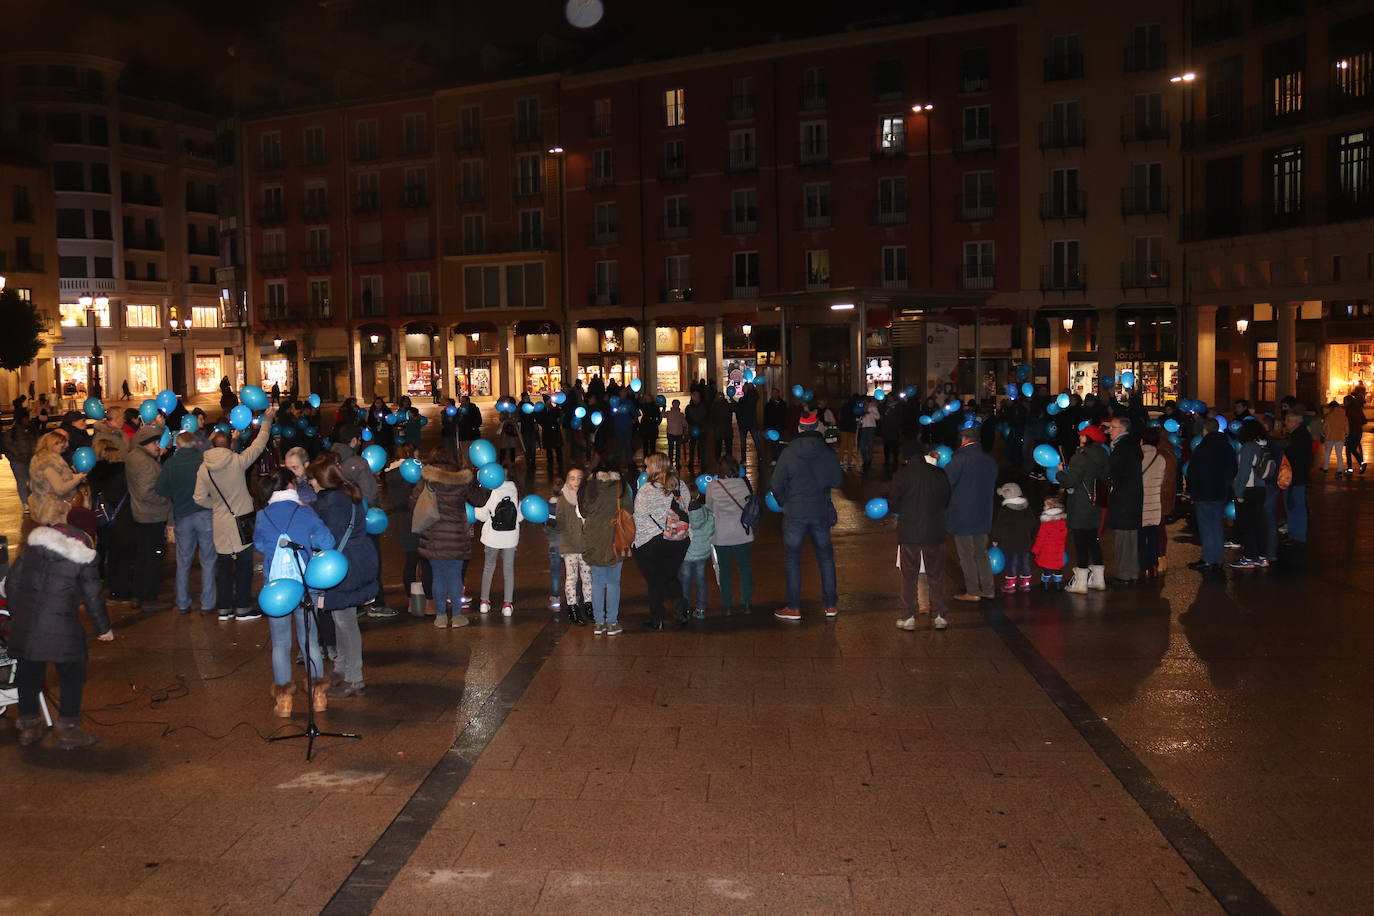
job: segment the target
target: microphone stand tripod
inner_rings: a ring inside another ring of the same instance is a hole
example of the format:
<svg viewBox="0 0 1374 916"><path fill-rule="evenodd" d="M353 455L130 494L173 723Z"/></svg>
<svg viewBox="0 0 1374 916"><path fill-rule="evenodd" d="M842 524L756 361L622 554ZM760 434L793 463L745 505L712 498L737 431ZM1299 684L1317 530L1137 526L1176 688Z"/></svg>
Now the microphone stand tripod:
<svg viewBox="0 0 1374 916"><path fill-rule="evenodd" d="M311 661L308 649L315 609L312 605L310 590L304 587L305 574L298 550L292 550L293 558L300 573L303 589L303 593L300 605L304 618L305 645L301 647L305 659L306 679L306 698L307 717L305 729L299 733L274 736L266 739L270 742L307 738L306 761L310 762L313 755L313 744L317 737L328 737L361 740L363 735L354 733L324 732L319 730L315 717L312 688ZM321 660L318 680L323 679L323 650L320 649Z"/></svg>

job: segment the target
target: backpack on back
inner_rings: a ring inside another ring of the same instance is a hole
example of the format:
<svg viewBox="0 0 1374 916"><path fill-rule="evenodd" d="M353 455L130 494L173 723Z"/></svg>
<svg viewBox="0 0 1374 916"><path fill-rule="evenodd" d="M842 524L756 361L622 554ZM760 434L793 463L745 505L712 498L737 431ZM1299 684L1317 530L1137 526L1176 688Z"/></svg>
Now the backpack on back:
<svg viewBox="0 0 1374 916"><path fill-rule="evenodd" d="M518 522L518 511L515 503L508 494L501 499L491 513L491 523L494 531L508 532L516 530Z"/></svg>

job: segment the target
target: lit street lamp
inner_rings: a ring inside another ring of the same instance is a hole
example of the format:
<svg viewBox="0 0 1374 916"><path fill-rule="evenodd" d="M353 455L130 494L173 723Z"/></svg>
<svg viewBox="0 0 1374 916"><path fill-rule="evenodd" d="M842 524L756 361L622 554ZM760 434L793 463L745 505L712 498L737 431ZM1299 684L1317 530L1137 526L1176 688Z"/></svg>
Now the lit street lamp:
<svg viewBox="0 0 1374 916"><path fill-rule="evenodd" d="M186 361L186 348L185 341L192 328L192 320L188 318L180 320L174 317L169 322L171 335L180 338L181 344L182 369L181 386L183 397L188 396L190 392L189 378L190 374L190 369Z"/></svg>
<svg viewBox="0 0 1374 916"><path fill-rule="evenodd" d="M102 363L102 351L98 344L98 332L99 312L107 309L109 300L106 296L94 296L89 291L78 298L78 302L85 312L87 320L87 326L91 328L92 339L91 354L88 367L88 396L99 398L103 397L102 386L100 380L100 367Z"/></svg>

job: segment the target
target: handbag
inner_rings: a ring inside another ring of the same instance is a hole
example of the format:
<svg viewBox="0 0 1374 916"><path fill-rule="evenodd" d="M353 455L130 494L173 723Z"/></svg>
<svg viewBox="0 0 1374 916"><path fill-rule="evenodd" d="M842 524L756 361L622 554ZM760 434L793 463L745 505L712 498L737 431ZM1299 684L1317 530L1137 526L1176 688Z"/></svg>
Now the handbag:
<svg viewBox="0 0 1374 916"><path fill-rule="evenodd" d="M632 554L637 531L633 515L621 506L621 494L623 490L623 484L618 483L616 497L616 509L611 521L612 533L612 552L618 558L629 558Z"/></svg>
<svg viewBox="0 0 1374 916"><path fill-rule="evenodd" d="M748 492L745 502L741 504L723 483L720 484L722 489L741 512L740 520L746 534L752 534L752 528L757 525L760 515L759 502L747 477L740 478L745 481Z"/></svg>
<svg viewBox="0 0 1374 916"><path fill-rule="evenodd" d="M233 515L240 544L252 544L254 539L255 517L253 512ZM207 475L227 509L232 513L232 508L219 487L211 472L207 469Z"/></svg>
<svg viewBox="0 0 1374 916"><path fill-rule="evenodd" d="M1277 474L1276 484L1281 489L1287 489L1291 487L1293 482L1293 476L1292 467L1286 455L1282 459Z"/></svg>
<svg viewBox="0 0 1374 916"><path fill-rule="evenodd" d="M433 490L427 483L422 481L419 494L412 512L412 520L411 527L412 533L419 534L427 530L440 520L440 510L436 496Z"/></svg>
<svg viewBox="0 0 1374 916"><path fill-rule="evenodd" d="M687 539L690 534L690 515L678 505L679 494L675 492L670 496L669 511L663 524L658 523L665 541L675 542Z"/></svg>

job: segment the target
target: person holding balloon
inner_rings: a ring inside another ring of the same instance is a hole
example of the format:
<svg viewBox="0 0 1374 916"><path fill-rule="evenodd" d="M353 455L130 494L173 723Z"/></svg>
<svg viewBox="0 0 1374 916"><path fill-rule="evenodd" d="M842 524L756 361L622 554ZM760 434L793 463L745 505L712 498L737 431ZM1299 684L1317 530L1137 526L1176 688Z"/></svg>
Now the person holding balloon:
<svg viewBox="0 0 1374 916"><path fill-rule="evenodd" d="M473 470L460 468L442 449L436 449L421 470L421 481L408 491L406 512L401 516L406 530L410 529L411 513L424 488L431 489L439 508L439 519L418 534L417 552L432 572L432 593L435 607L434 627L443 629L467 626L470 620L463 615L465 574L472 553L472 535L467 506L476 495ZM407 590L417 572L407 559L406 569ZM405 532L400 532L404 544L407 539Z"/></svg>
<svg viewBox="0 0 1374 916"><path fill-rule="evenodd" d="M662 631L665 606L677 615L679 624L685 626L689 619L685 606L679 574L689 543L690 525L689 506L691 499L687 486L672 469L664 453L654 453L645 460L646 481L634 500L634 556L647 585L650 619L644 626L651 631Z"/></svg>
<svg viewBox="0 0 1374 916"><path fill-rule="evenodd" d="M362 639L358 621L358 608L379 593L379 563L376 546L366 531L366 512L362 491L345 477L337 456L332 452L322 452L309 465L308 474L319 495L314 509L335 540L335 547L346 561L347 571L339 583L317 597L317 607L330 612L334 624L338 657L334 664L333 683L328 692L329 698L343 698L361 695L365 689L362 653Z"/></svg>
<svg viewBox="0 0 1374 916"><path fill-rule="evenodd" d="M157 599L161 583L161 563L165 545L166 531L172 519L172 502L157 492L156 485L161 469L160 457L164 449L163 443L167 428L160 423L140 428L125 459L125 468L131 516L132 605L147 611L164 610L170 605Z"/></svg>
<svg viewBox="0 0 1374 916"><path fill-rule="evenodd" d="M993 598L995 585L987 550L988 534L991 528L993 511L993 495L998 473L997 462L980 446L981 430L977 426L960 428L960 445L945 467L952 491L946 517L949 533L953 535L965 584L964 592L955 596L956 600L974 602Z"/></svg>
<svg viewBox="0 0 1374 916"><path fill-rule="evenodd" d="M910 631L917 629L919 614L931 612L933 629L942 630L947 626L945 573L946 515L951 493L948 475L937 465L932 453L907 461L894 475L887 497L888 509L897 514L897 563L902 575L901 602L905 614L896 624L899 629ZM920 575L925 575L929 606L920 604Z"/></svg>
<svg viewBox="0 0 1374 916"><path fill-rule="evenodd" d="M740 584L739 613L749 614L752 610L753 579L752 558L754 535L753 527L744 525L745 508L754 495L749 479L740 475L740 464L731 456L727 456L718 464L719 476L709 483L706 493L706 502L712 513L714 521L712 540L716 562L719 588L725 616L729 616L733 607L733 574L738 573Z"/></svg>
<svg viewBox="0 0 1374 916"><path fill-rule="evenodd" d="M619 619L622 565L626 554L620 551L616 542L617 520L623 512L632 518L635 501L635 493L616 470L595 470L593 465L593 471L578 492L578 509L582 517L582 556L590 570L591 593L590 598L594 624L593 635L617 636L623 632Z"/></svg>
<svg viewBox="0 0 1374 916"><path fill-rule="evenodd" d="M1001 500L994 513L990 535L992 546L1002 549L1005 559L1003 592L1029 591L1032 585L1031 554L1037 529L1036 513L1032 512L1020 485L1009 481L996 489L996 494Z"/></svg>
<svg viewBox="0 0 1374 916"><path fill-rule="evenodd" d="M215 578L217 555L213 535L213 512L194 501L195 483L204 455L197 447L197 434L183 431L176 436L176 449L163 465L154 484L157 492L171 502L174 523L176 554L175 601L180 613L189 613L192 607L189 586L191 568L198 552L201 569L200 608L202 613L213 613L216 607Z"/></svg>
<svg viewBox="0 0 1374 916"><path fill-rule="evenodd" d="M1079 446L1065 467L1061 462L1055 478L1066 495L1066 523L1074 545L1075 566L1066 593L1086 594L1089 589L1102 590L1106 588L1104 561L1099 533L1107 504L1102 495L1106 490L1108 474L1108 454L1105 447L1106 437L1101 427L1091 423L1079 431Z"/></svg>
<svg viewBox="0 0 1374 916"><path fill-rule="evenodd" d="M334 537L314 510L299 500L299 479L288 468L281 468L271 477L269 503L255 516L254 547L263 557L265 586L286 580L300 582L313 552L332 549L335 545ZM292 672L293 624L301 655L306 659L310 699L316 713L326 709L328 685L325 680L317 626L306 627L305 609L298 598L291 607L265 606L269 619L273 681L272 694L275 715L284 718L291 716L295 686ZM270 605L279 599L274 590L264 589L258 603ZM302 552L290 547L291 542L307 548Z"/></svg>
<svg viewBox="0 0 1374 916"><path fill-rule="evenodd" d="M498 561L502 564L504 599L501 609L502 616L508 618L513 615L513 600L515 580L514 565L520 534L520 523L523 519L518 491L513 481L509 480L499 463L489 462L479 469L478 482L486 493L478 492L474 501L476 520L483 522L480 539L485 549L481 596L479 610L482 615L491 612L490 594L492 581Z"/></svg>
<svg viewBox="0 0 1374 916"><path fill-rule="evenodd" d="M838 615L838 594L831 529L837 524L837 515L830 492L844 485L844 476L838 459L819 431L820 418L814 412L808 411L799 418L797 435L780 456L771 480L771 492L783 515L784 568L786 587L786 606L773 614L780 620L801 620L801 558L805 543L809 540L813 547L820 577L824 615L829 619Z"/></svg>

